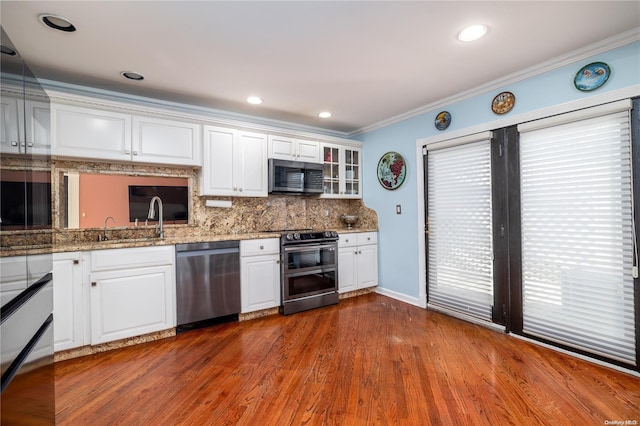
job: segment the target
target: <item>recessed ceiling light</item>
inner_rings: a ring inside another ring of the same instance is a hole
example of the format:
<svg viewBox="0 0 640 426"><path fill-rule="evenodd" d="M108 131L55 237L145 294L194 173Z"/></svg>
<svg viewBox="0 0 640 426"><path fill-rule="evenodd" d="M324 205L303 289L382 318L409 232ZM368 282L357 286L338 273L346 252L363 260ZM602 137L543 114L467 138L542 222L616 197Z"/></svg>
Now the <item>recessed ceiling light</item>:
<svg viewBox="0 0 640 426"><path fill-rule="evenodd" d="M76 31L76 27L66 18L50 14L40 14L39 19L42 23L50 28L66 32L72 32Z"/></svg>
<svg viewBox="0 0 640 426"><path fill-rule="evenodd" d="M263 101L260 97L256 96L251 96L247 98L247 102L251 104L257 105L262 103Z"/></svg>
<svg viewBox="0 0 640 426"><path fill-rule="evenodd" d="M325 112L327 111L323 112L320 112L318 115L318 117L323 118L329 118L333 115L329 112Z"/></svg>
<svg viewBox="0 0 640 426"><path fill-rule="evenodd" d="M0 53L8 55L13 56L17 55L17 52L13 49L9 47L4 45L0 45Z"/></svg>
<svg viewBox="0 0 640 426"><path fill-rule="evenodd" d="M473 41L478 39L482 37L486 34L488 29L485 25L475 25L464 28L458 35L458 39L461 41Z"/></svg>
<svg viewBox="0 0 640 426"><path fill-rule="evenodd" d="M132 71L124 71L119 74L124 78L136 81L140 81L144 79L144 77L142 74Z"/></svg>

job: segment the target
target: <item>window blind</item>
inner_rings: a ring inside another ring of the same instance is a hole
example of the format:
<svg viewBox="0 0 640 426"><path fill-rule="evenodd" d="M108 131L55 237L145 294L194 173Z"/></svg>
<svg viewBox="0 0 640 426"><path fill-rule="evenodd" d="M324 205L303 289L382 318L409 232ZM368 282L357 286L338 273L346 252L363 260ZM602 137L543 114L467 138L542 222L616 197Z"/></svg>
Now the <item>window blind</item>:
<svg viewBox="0 0 640 426"><path fill-rule="evenodd" d="M562 344L635 365L635 343L633 282L634 245L632 227L632 177L630 147L629 112L627 107L612 113L610 105L604 115L593 117L593 112L575 116L576 122L555 117L548 124L528 125L520 129L521 209L522 255L523 332Z"/></svg>
<svg viewBox="0 0 640 426"><path fill-rule="evenodd" d="M493 261L492 232L490 134L484 140L457 146L447 146L441 149L429 150L427 156L428 252L428 289L429 303L464 313L490 322L493 300Z"/></svg>

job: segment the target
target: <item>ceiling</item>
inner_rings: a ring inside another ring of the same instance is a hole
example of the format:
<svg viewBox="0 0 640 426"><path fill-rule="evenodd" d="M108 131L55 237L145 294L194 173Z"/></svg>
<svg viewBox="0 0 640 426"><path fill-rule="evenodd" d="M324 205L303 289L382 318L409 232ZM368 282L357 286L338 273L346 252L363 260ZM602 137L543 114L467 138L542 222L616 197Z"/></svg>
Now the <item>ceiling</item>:
<svg viewBox="0 0 640 426"><path fill-rule="evenodd" d="M640 1L540 1L404 2L332 1L308 2L134 1L0 1L1 24L36 77L302 124L348 133L438 101L561 56L591 44L640 27ZM37 17L44 12L65 17L76 26L77 32L67 33L47 28ZM475 42L459 42L455 36L465 26L482 22L490 28L486 36ZM146 77L138 82L122 79L120 71L137 71ZM261 106L245 103L249 94L265 99ZM329 120L316 117L323 110L334 114Z"/></svg>

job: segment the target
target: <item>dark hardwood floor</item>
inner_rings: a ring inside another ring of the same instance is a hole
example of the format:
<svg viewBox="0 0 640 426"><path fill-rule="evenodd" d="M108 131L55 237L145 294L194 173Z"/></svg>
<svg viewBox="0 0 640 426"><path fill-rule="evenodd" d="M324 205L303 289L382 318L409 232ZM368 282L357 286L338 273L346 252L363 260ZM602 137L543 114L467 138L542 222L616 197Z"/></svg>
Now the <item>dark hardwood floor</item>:
<svg viewBox="0 0 640 426"><path fill-rule="evenodd" d="M607 421L640 421L640 378L602 367L469 323L372 293L340 301L339 305L287 316L279 315L188 332L172 338L56 363L56 419L58 424L83 425L383 425L387 424L422 425L605 425Z"/></svg>

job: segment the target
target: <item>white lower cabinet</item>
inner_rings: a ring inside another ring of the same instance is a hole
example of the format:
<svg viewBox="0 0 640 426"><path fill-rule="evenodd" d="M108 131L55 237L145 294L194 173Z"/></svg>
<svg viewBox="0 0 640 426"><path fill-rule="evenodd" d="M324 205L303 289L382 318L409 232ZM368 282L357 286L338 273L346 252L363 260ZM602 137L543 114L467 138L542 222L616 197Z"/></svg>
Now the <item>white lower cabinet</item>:
<svg viewBox="0 0 640 426"><path fill-rule="evenodd" d="M377 232L366 232L364 233L341 233L338 245L338 269L339 293L343 293L369 287L375 287L378 283L377 252Z"/></svg>
<svg viewBox="0 0 640 426"><path fill-rule="evenodd" d="M91 326L91 344L93 345L163 330L176 326L175 283L175 257L174 246L158 246L154 247L101 250L91 252L90 296Z"/></svg>
<svg viewBox="0 0 640 426"><path fill-rule="evenodd" d="M240 244L241 266L241 312L245 313L279 306L281 302L280 281L280 243L278 238L273 239L243 240Z"/></svg>
<svg viewBox="0 0 640 426"><path fill-rule="evenodd" d="M72 252L68 253L53 253L53 270L54 336L54 350L58 351L76 348L84 345L84 313L81 252Z"/></svg>

